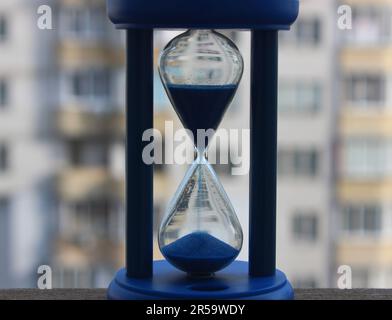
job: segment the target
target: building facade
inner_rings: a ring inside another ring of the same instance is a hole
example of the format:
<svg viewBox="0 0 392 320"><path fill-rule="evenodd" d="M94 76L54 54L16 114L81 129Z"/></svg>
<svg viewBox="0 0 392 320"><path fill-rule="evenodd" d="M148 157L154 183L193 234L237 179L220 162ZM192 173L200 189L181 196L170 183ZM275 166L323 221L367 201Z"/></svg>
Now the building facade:
<svg viewBox="0 0 392 320"><path fill-rule="evenodd" d="M123 94L124 84L124 62L122 33L116 32L106 17L106 1L76 1L62 0L56 2L57 21L56 40L57 76L59 97L56 111L53 115L62 162L57 174L58 235L54 252L55 286L72 287L106 286L115 270L121 266L123 261L124 223L124 175L125 171L124 160L125 111Z"/></svg>
<svg viewBox="0 0 392 320"><path fill-rule="evenodd" d="M32 286L36 280L37 267L44 262L51 249L49 239L52 231L47 225L55 219L53 184L54 185L53 175L56 170L55 161L52 155L53 141L48 135L51 125L49 116L52 103L57 98L53 86L54 58L46 53L53 42L53 34L38 31L36 11L41 1L19 1L5 0L0 2L0 287ZM50 96L47 92L54 92Z"/></svg>
<svg viewBox="0 0 392 320"><path fill-rule="evenodd" d="M330 220L332 209L333 188L331 167L332 153L334 105L333 97L334 71L334 1L301 1L300 15L290 32L280 32L279 96L278 171L278 263L287 274L295 287L329 287L330 262L331 248L330 244L331 232Z"/></svg>
<svg viewBox="0 0 392 320"><path fill-rule="evenodd" d="M55 287L80 287L105 286L116 269L123 265L124 255L124 103L124 33L116 31L106 18L105 1L60 0L51 2L55 26L51 32L37 30L37 34L46 36L40 52L43 66L52 68L44 73L46 82L33 80L32 84L42 83L37 95L47 106L47 113L35 109L36 114L45 115L48 126L43 135L52 141L48 158L55 162L55 170L44 170L51 178L53 220L44 236L50 240L48 259L42 259L53 268ZM323 286L327 283L328 249L328 215L330 188L329 158L330 142L328 131L330 125L331 55L330 22L324 11L330 7L312 5L310 1L303 1L301 22L289 33L282 32L280 62L279 145L278 236L278 265L286 271L297 287ZM244 75L234 101L226 113L220 128L239 129L240 153L244 162L248 160L247 140L242 141L241 130L249 129L250 34L246 32L225 32L239 47L245 59ZM233 204L244 230L244 246L239 258L247 260L248 198L249 175L233 176L231 169L236 166L229 157L229 163L214 166ZM157 230L166 207L183 176L187 165L155 165L154 202L155 230ZM174 129L182 127L166 96L155 68L154 86L155 126L163 133L165 121L174 120ZM177 32L156 32L155 67L161 49ZM37 2L25 8L31 23L35 23ZM227 153L231 150L233 141L219 146L217 151ZM5 34L7 27L0 19L0 35ZM154 258L162 258L155 241ZM0 82L0 92L8 91L7 85ZM6 153L0 149L0 160ZM304 68L310 60L312 68ZM7 100L7 93L2 93L3 100ZM318 63L321 54L324 64ZM44 169L51 167L42 162ZM31 63L35 65L36 56ZM25 97L34 97L31 93Z"/></svg>
<svg viewBox="0 0 392 320"><path fill-rule="evenodd" d="M335 265L348 265L352 267L353 287L390 287L392 283L392 219L391 159L392 131L391 105L392 101L391 28L392 2L386 1L346 0L343 4L350 5L352 12L352 30L339 30L338 44L339 48L339 112L337 168L337 199L338 214L335 219L338 230Z"/></svg>
<svg viewBox="0 0 392 320"><path fill-rule="evenodd" d="M116 269L124 264L125 185L125 108L124 32L116 31L107 18L104 0L1 0L0 8L0 287L35 286L38 264L52 265L55 287L105 287ZM392 285L392 165L392 115L391 111L392 97L391 28L392 4L389 0L302 0L300 17L290 32L280 32L279 80L278 185L277 263L279 268L285 271L295 287L335 287L338 267L345 264L352 268L353 287L387 287ZM224 31L238 46L245 60L244 74L234 101L227 112L219 128L249 130L250 33ZM214 167L236 211L244 231L244 246L239 258L247 260L248 224L248 175L233 176L231 170L239 165L230 161ZM187 165L165 164L154 166L154 227L156 232L166 208L187 169ZM161 146L165 147L165 121L172 120L176 129L182 127L164 92L156 67L160 51L178 32L158 30L155 34L154 126L163 133ZM37 7L42 4L52 7L54 30L40 30L37 25ZM338 5L349 5L352 10L352 29L344 30L337 29ZM246 162L248 142L240 137L240 154ZM230 141L216 150L225 153L236 147ZM162 258L155 240L154 259Z"/></svg>

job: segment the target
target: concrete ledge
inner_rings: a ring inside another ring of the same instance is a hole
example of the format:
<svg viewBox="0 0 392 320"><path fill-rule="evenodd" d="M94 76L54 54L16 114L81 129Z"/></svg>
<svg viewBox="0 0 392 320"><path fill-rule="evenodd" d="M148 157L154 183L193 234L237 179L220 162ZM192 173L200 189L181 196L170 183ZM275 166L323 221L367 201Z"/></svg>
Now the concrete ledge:
<svg viewBox="0 0 392 320"><path fill-rule="evenodd" d="M27 289L10 289L8 290L0 290L0 300L106 300L106 289L55 289L49 290ZM297 289L295 292L295 299L298 300L392 300L392 289L354 289L350 290L328 289Z"/></svg>

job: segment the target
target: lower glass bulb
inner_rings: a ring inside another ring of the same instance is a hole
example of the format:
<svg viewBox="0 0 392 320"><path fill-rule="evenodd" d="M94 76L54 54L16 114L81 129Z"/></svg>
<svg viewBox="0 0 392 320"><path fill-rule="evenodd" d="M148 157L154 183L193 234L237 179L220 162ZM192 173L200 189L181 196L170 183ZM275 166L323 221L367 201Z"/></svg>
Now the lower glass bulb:
<svg viewBox="0 0 392 320"><path fill-rule="evenodd" d="M243 236L241 227L230 201L222 187L213 170L204 157L197 160L189 169L170 204L167 215L161 226L158 239L161 252L170 263L181 270L195 276L211 275L229 265L238 255L242 246Z"/></svg>

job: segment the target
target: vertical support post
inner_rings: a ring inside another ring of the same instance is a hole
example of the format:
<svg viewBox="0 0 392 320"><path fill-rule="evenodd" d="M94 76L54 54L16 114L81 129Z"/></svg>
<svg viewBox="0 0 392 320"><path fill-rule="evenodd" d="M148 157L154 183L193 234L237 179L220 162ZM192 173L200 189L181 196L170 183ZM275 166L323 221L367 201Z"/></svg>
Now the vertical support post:
<svg viewBox="0 0 392 320"><path fill-rule="evenodd" d="M276 265L276 205L277 139L277 125L278 45L277 31L253 30L252 35L251 70L251 118L250 122L251 132L250 190L249 239L249 276L274 276Z"/></svg>
<svg viewBox="0 0 392 320"><path fill-rule="evenodd" d="M145 164L142 159L142 150L148 142L142 142L142 136L144 131L153 127L153 29L131 29L126 31L126 40L127 44L126 53L126 158L126 268L128 277L142 278L151 277L152 273L153 248L152 244L153 234L153 166Z"/></svg>

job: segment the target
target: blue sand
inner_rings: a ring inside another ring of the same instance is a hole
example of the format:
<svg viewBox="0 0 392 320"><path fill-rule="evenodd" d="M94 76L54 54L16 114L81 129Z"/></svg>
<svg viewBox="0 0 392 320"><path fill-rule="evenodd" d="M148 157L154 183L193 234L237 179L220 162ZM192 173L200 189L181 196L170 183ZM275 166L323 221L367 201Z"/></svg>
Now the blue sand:
<svg viewBox="0 0 392 320"><path fill-rule="evenodd" d="M178 239L172 243L161 248L162 253L170 263L179 269L191 274L198 275L210 274L219 270L220 270L228 265L236 258L240 251L222 241L204 232L194 232Z"/></svg>
<svg viewBox="0 0 392 320"><path fill-rule="evenodd" d="M197 129L203 129L205 130L212 129L216 130L220 123L226 110L233 98L237 89L237 85L167 85L167 91L168 95L175 109L185 128L191 130L196 143L197 139ZM207 147L208 142L206 138L205 144Z"/></svg>

